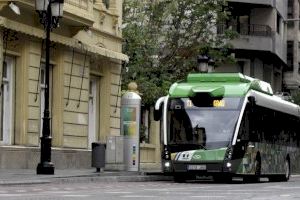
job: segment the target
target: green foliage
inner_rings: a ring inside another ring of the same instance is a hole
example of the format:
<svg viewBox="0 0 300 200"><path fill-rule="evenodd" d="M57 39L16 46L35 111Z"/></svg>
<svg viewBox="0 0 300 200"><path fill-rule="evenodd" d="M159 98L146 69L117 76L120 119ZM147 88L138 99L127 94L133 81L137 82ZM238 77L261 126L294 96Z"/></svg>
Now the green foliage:
<svg viewBox="0 0 300 200"><path fill-rule="evenodd" d="M292 98L295 104L296 104L300 105L300 92L295 92L292 96Z"/></svg>
<svg viewBox="0 0 300 200"><path fill-rule="evenodd" d="M188 73L195 71L197 66L197 56L201 54L207 54L214 58L218 64L229 58L228 48L232 48L227 42L236 35L230 31L226 31L221 35L216 35L217 22L224 21L227 19L226 5L224 0L159 0L124 0L123 7L123 35L125 42L123 46L123 52L129 56L130 60L123 69L122 74L123 78L122 83L123 90L126 90L127 84L131 81L137 82L143 101L144 105L153 105L157 98L166 94L170 85L177 80L184 79Z"/></svg>

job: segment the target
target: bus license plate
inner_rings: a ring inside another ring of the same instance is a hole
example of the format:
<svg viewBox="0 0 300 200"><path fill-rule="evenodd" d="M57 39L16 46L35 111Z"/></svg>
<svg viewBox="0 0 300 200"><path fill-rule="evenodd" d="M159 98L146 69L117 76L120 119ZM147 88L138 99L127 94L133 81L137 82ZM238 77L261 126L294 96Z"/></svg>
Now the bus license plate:
<svg viewBox="0 0 300 200"><path fill-rule="evenodd" d="M191 170L206 170L206 165L188 165L188 168L186 169Z"/></svg>

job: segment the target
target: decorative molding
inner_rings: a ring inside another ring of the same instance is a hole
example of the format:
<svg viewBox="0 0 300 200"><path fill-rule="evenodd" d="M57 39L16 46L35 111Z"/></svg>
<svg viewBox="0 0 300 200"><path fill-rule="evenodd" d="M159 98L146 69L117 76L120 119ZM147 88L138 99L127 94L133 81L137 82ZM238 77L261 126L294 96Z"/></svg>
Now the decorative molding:
<svg viewBox="0 0 300 200"><path fill-rule="evenodd" d="M118 26L119 18L117 16L113 16L112 21L112 25L113 29L116 29Z"/></svg>
<svg viewBox="0 0 300 200"><path fill-rule="evenodd" d="M76 8L87 10L88 8L89 1L88 3L88 1L74 0L65 0L65 4L66 3L73 6L78 7ZM89 2L92 3L92 1Z"/></svg>
<svg viewBox="0 0 300 200"><path fill-rule="evenodd" d="M99 47L106 48L106 46L101 42L97 42L95 45Z"/></svg>
<svg viewBox="0 0 300 200"><path fill-rule="evenodd" d="M8 2L0 2L0 12L7 4L8 6Z"/></svg>
<svg viewBox="0 0 300 200"><path fill-rule="evenodd" d="M52 33L51 36L51 40L52 42L56 42L66 46L73 47L77 49L81 49L84 45L84 49L89 52L100 56L108 57L114 59L125 61L127 62L129 59L127 55L121 53L121 52L108 49L88 44L79 45L79 43L77 39L73 37L74 38L68 38L68 37ZM44 38L44 30L40 29L27 25L19 23L1 16L0 17L0 27L3 27L8 29L12 29L12 30L39 38Z"/></svg>
<svg viewBox="0 0 300 200"><path fill-rule="evenodd" d="M100 16L99 20L100 18L99 22L102 26L103 25L106 15L106 13L102 12L100 12Z"/></svg>
<svg viewBox="0 0 300 200"><path fill-rule="evenodd" d="M94 5L95 8L101 11L105 11L106 9L105 5L103 4L102 0L95 0Z"/></svg>

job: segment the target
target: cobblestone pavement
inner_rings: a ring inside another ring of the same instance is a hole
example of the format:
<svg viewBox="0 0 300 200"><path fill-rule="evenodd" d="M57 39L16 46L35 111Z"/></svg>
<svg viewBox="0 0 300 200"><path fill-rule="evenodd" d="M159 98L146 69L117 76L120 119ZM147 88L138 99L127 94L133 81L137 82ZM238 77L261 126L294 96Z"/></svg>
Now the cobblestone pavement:
<svg viewBox="0 0 300 200"><path fill-rule="evenodd" d="M26 199L30 200L45 199L87 199L91 200L96 199L110 199L114 200L127 199L160 199L165 200L194 199L209 200L213 199L230 200L281 200L300 199L300 177L294 177L288 182L274 182L262 181L261 183L249 184L244 183L238 180L228 184L219 184L209 181L199 181L184 183L175 183L171 181L143 182L101 182L79 183L56 183L32 185L6 186L0 187L0 199Z"/></svg>

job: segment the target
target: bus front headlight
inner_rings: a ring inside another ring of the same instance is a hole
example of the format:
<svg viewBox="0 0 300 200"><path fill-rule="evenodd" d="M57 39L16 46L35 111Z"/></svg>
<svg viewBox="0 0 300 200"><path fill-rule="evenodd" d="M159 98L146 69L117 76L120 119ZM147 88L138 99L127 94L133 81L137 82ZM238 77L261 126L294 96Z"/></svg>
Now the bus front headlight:
<svg viewBox="0 0 300 200"><path fill-rule="evenodd" d="M233 165L229 162L227 162L226 165L227 168L229 168Z"/></svg>
<svg viewBox="0 0 300 200"><path fill-rule="evenodd" d="M168 161L164 163L165 168L169 168L171 165L169 161Z"/></svg>
<svg viewBox="0 0 300 200"><path fill-rule="evenodd" d="M232 149L230 146L226 151L226 157L227 159L231 159L232 157Z"/></svg>

